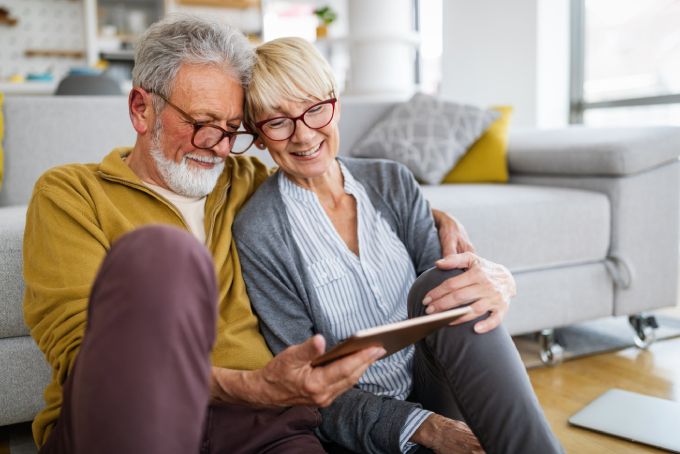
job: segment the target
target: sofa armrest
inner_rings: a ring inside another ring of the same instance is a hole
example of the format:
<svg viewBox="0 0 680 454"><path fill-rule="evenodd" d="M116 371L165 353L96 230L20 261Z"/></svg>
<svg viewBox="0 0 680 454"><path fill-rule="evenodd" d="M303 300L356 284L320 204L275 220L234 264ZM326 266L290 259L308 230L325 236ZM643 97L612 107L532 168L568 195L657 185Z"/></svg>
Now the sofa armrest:
<svg viewBox="0 0 680 454"><path fill-rule="evenodd" d="M627 175L578 175L555 171L548 174L528 173L510 175L510 183L538 186L562 187L593 191L605 194L610 202L611 233L608 253L610 269L616 282L614 315L627 315L653 309L677 305L678 298L679 252L680 244L680 161L676 159L667 163L656 161L656 166ZM590 219L582 219L585 224Z"/></svg>
<svg viewBox="0 0 680 454"><path fill-rule="evenodd" d="M29 331L24 323L22 307L23 293L22 260L22 244L26 213L26 206L13 206L11 207L0 207L0 339L8 337L27 335Z"/></svg>
<svg viewBox="0 0 680 454"><path fill-rule="evenodd" d="M680 127L667 126L626 128L595 128L576 126L567 128L548 130L526 130L512 132L509 137L508 160L510 174L529 175L619 176L631 175L676 161L680 155Z"/></svg>

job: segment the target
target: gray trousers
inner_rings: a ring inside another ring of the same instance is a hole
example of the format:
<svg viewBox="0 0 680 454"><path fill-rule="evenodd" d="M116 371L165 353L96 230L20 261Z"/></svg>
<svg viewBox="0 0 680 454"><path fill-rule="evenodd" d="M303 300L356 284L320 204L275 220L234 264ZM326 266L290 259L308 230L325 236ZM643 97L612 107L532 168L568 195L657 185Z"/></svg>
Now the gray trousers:
<svg viewBox="0 0 680 454"><path fill-rule="evenodd" d="M473 331L473 324L480 319L463 324L439 329L416 344L414 364L414 388L409 400L420 403L427 409L453 419L464 420L470 427L487 453L529 454L538 453L544 454L565 452L550 428L532 388L524 366L508 332L502 325L487 334L478 334ZM423 316L425 307L421 303L426 293L447 278L460 273L459 270L444 271L433 269L421 275L414 284L409 295L409 317ZM417 452L430 452L424 449Z"/></svg>

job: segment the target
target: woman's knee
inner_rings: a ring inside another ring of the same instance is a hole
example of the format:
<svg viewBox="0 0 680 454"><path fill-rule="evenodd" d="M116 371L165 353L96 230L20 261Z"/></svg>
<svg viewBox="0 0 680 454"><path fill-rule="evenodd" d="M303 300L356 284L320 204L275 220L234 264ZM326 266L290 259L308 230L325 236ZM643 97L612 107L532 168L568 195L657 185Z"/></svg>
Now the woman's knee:
<svg viewBox="0 0 680 454"><path fill-rule="evenodd" d="M426 294L446 280L461 274L466 270L460 269L444 270L434 267L421 274L413 283L409 292L408 299L408 312L409 318L425 315L425 306L422 302Z"/></svg>

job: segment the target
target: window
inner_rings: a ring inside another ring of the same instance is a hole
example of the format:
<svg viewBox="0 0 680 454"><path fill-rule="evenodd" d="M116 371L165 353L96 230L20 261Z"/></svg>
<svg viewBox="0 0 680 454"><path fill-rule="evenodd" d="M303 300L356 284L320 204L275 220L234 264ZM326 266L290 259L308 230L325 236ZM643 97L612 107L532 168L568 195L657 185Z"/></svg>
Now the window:
<svg viewBox="0 0 680 454"><path fill-rule="evenodd" d="M596 126L658 124L680 124L680 17L680 0L572 0L572 65L571 116L572 122Z"/></svg>
<svg viewBox="0 0 680 454"><path fill-rule="evenodd" d="M415 3L417 22L417 27L420 37L420 42L418 50L418 59L416 73L416 82L422 92L430 94L438 94L442 75L443 23L442 17L443 13L442 0L420 0Z"/></svg>

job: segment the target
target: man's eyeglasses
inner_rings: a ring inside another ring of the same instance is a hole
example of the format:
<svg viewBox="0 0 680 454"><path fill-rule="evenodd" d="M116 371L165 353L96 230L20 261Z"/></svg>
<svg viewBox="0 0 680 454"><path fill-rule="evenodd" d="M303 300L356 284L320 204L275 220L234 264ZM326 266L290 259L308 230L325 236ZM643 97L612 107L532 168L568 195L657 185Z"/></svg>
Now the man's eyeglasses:
<svg viewBox="0 0 680 454"><path fill-rule="evenodd" d="M170 106L183 116L194 128L191 140L193 146L200 149L210 150L221 142L225 137L228 138L230 154L241 154L248 150L256 138L256 135L246 131L228 131L216 125L207 123L200 122L194 119L187 113L163 96L150 90L145 91L154 94L164 100Z"/></svg>
<svg viewBox="0 0 680 454"><path fill-rule="evenodd" d="M288 139L294 135L296 129L297 121L300 120L308 127L312 129L320 129L328 125L331 121L334 115L334 109L337 98L333 98L314 104L297 117L293 117L281 116L268 119L255 123L255 126L268 138L275 141L283 141Z"/></svg>

